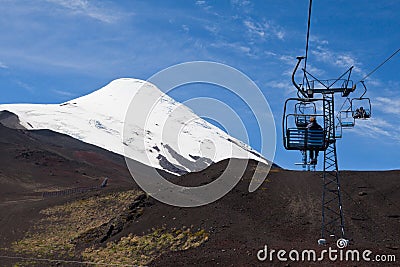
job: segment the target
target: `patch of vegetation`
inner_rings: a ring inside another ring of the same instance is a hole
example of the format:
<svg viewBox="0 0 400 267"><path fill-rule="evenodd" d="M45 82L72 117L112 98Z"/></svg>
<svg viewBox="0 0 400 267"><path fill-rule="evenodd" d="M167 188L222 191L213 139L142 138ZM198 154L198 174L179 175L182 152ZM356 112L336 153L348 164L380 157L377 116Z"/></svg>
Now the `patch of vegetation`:
<svg viewBox="0 0 400 267"><path fill-rule="evenodd" d="M110 224L114 228L120 223L126 222L125 218L131 214L140 214L144 211L142 205L146 198L140 191L127 191L125 192L113 193L106 195L94 196L45 209L40 212L43 216L26 235L23 239L13 243L11 249L18 254L38 258L63 259L81 259L101 264L112 264L145 265L168 251L179 251L197 247L208 240L208 234L204 230L194 231L186 227L179 229L169 229L165 227L150 230L147 234L141 236L130 234L116 241L103 242L102 238L106 232L110 232ZM24 266L35 265L21 261L17 266Z"/></svg>
<svg viewBox="0 0 400 267"><path fill-rule="evenodd" d="M95 196L48 208L39 212L44 216L23 239L13 243L12 248L15 252L27 254L32 254L37 257L52 256L57 255L57 257L64 256L68 256L73 257L75 253L75 244L74 239L93 229L95 229L108 222L124 211L128 206L141 192L131 190L129 191L114 193L102 196Z"/></svg>
<svg viewBox="0 0 400 267"><path fill-rule="evenodd" d="M197 247L208 240L208 234L203 230L192 232L190 228L175 229L169 230L165 228L153 229L151 233L141 236L130 234L126 237L122 237L119 241L113 242L108 242L106 246L96 248L92 246L86 249L82 254L85 260L86 260L98 263L121 264L146 265L164 253L171 251L179 251Z"/></svg>

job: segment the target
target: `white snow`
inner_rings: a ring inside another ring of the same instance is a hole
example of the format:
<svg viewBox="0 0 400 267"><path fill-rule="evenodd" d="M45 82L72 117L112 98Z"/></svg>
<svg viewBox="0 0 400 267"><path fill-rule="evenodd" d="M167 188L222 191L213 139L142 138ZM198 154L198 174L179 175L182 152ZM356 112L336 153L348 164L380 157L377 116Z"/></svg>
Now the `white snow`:
<svg viewBox="0 0 400 267"><path fill-rule="evenodd" d="M167 158L169 162L188 172L198 170L192 164L196 162L191 156L205 157L215 162L228 158L251 158L266 163L264 159L255 155L249 151L257 153L248 146L197 116L187 107L175 101L153 85L141 80L126 78L121 78L113 81L104 87L88 95L60 104L8 104L0 105L0 110L7 110L18 115L22 125L29 130L38 129L48 129L65 134L80 140L128 157L153 167L173 172L173 170L161 166L158 158L160 154ZM174 150L168 149L165 144Z"/></svg>

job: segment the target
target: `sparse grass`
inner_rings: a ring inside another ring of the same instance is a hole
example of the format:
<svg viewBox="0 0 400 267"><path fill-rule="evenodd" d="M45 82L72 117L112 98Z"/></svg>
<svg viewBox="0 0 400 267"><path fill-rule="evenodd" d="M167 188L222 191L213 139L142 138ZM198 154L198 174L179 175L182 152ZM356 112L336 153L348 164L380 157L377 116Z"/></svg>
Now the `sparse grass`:
<svg viewBox="0 0 400 267"><path fill-rule="evenodd" d="M139 265L146 265L164 253L171 251L179 251L197 247L208 240L208 234L203 230L192 232L190 228L175 229L167 230L165 227L160 229L153 229L151 233L141 236L130 234L116 242L108 242L106 246L97 248L93 246L85 250L82 254L85 260L101 263L130 264Z"/></svg>
<svg viewBox="0 0 400 267"><path fill-rule="evenodd" d="M23 239L13 243L11 248L16 252L32 254L38 257L57 255L60 256L74 256L74 249L75 245L73 240L82 234L92 229L96 228L109 221L120 213L138 196L139 192L135 191L125 191L127 192L112 193L108 195L92 197L45 209L40 212L44 216Z"/></svg>
<svg viewBox="0 0 400 267"><path fill-rule="evenodd" d="M122 238L118 241L108 242L103 246L91 243L84 248L76 249L76 244L84 234L96 229L109 222L124 211L140 193L136 191L125 191L127 192L113 193L102 196L94 196L45 209L40 212L45 217L35 223L33 228L29 231L23 239L13 243L11 249L19 254L30 255L39 258L51 258L55 259L66 258L78 258L97 263L109 263L136 265L145 265L166 252L184 250L197 247L208 240L208 234L203 230L193 232L190 228L183 227L179 229L168 229L164 227L159 229L153 229L148 233L141 236L130 234ZM27 263L18 263L22 266Z"/></svg>

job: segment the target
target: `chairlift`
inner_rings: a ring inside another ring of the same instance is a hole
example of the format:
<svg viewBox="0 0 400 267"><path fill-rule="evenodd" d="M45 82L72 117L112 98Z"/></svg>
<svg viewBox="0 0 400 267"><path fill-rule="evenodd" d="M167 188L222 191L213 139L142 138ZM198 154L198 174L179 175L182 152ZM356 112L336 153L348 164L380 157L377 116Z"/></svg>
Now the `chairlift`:
<svg viewBox="0 0 400 267"><path fill-rule="evenodd" d="M354 119L366 119L370 118L372 114L371 109L372 111L370 98L364 97L364 96L367 91L364 81L360 81L364 88L364 92L363 93L359 98L355 98L351 99L351 104L352 114Z"/></svg>
<svg viewBox="0 0 400 267"><path fill-rule="evenodd" d="M326 101L323 99L290 98L285 101L283 118L282 123L284 147L288 150L301 150L299 151L315 150L322 151L326 149L328 144L329 136L326 136L328 131L324 128L326 124L325 121L325 114L317 113L316 103ZM311 117L315 117L317 121L322 127L323 129L307 129L307 123ZM288 113L287 111L289 106L293 105L295 113Z"/></svg>
<svg viewBox="0 0 400 267"><path fill-rule="evenodd" d="M354 119L369 119L371 116L371 102L369 98L354 98L351 100L352 106L352 114Z"/></svg>
<svg viewBox="0 0 400 267"><path fill-rule="evenodd" d="M339 112L339 123L342 128L351 128L355 126L355 119L353 115L353 111L350 109L346 110L343 110Z"/></svg>
<svg viewBox="0 0 400 267"><path fill-rule="evenodd" d="M343 103L337 115L338 123L337 125L340 125L341 128L351 128L355 126L355 121L352 109L351 102L350 98L346 98L346 99Z"/></svg>

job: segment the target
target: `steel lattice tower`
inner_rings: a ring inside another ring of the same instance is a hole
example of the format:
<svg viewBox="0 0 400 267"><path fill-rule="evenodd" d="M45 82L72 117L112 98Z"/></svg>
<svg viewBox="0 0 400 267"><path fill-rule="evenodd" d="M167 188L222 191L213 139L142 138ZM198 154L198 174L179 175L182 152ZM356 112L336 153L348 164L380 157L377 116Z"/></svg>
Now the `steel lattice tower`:
<svg viewBox="0 0 400 267"><path fill-rule="evenodd" d="M322 202L322 217L321 236L321 240L326 240L326 237L345 238L344 220L340 187L340 183L336 147L335 129L334 106L334 93L323 94L324 104L325 123L326 135L328 143L327 149L324 152L324 158L322 179L323 183Z"/></svg>

